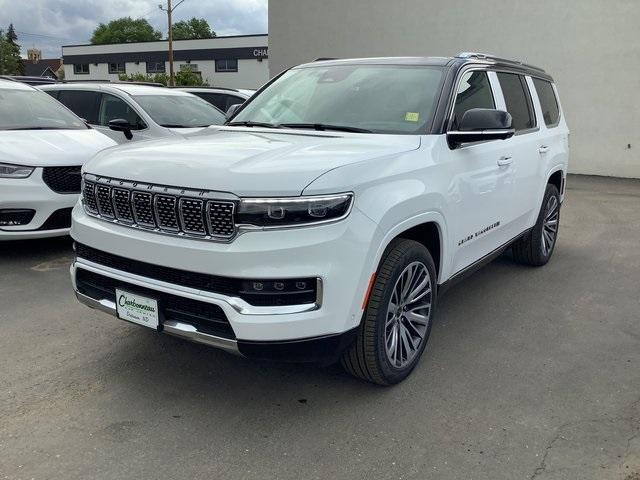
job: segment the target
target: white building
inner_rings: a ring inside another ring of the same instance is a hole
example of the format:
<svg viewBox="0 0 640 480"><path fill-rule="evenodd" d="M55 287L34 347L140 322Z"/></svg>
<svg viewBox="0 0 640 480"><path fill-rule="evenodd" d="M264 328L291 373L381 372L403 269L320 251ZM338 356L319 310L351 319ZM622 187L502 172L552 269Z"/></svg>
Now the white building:
<svg viewBox="0 0 640 480"><path fill-rule="evenodd" d="M423 56L451 56L463 51L487 52L502 57L518 59L544 68L555 78L571 133L571 152L570 171L578 173L640 178L640 97L638 93L640 70L640 0L511 0L451 0L447 1L427 0L277 0L269 3L269 31L273 54L270 58L271 76L285 68L320 57Z"/></svg>
<svg viewBox="0 0 640 480"><path fill-rule="evenodd" d="M198 40L177 40L173 42L175 72L187 68L199 73L204 81L213 86L256 89L269 79L268 54L268 34L218 37ZM168 54L168 41L159 41L98 45L73 45L63 46L63 60L66 80L117 80L119 74L144 74L169 73Z"/></svg>

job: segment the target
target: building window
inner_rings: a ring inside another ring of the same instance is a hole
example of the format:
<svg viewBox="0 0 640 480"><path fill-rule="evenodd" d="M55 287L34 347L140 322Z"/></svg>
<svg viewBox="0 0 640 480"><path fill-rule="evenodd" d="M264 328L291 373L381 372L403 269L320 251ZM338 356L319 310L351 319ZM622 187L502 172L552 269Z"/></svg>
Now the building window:
<svg viewBox="0 0 640 480"><path fill-rule="evenodd" d="M124 62L119 62L115 63L109 63L109 74L117 74L126 73L126 69L125 64Z"/></svg>
<svg viewBox="0 0 640 480"><path fill-rule="evenodd" d="M74 64L73 66L73 70L74 74L78 75L83 74L88 74L90 73L89 68L89 64Z"/></svg>
<svg viewBox="0 0 640 480"><path fill-rule="evenodd" d="M215 72L238 72L238 59L222 59L215 61Z"/></svg>
<svg viewBox="0 0 640 480"><path fill-rule="evenodd" d="M165 62L147 62L146 65L146 69L147 73L165 73L166 69L165 64Z"/></svg>
<svg viewBox="0 0 640 480"><path fill-rule="evenodd" d="M180 71L188 71L196 73L198 72L198 65L196 64L186 63L188 64L181 64L179 67Z"/></svg>

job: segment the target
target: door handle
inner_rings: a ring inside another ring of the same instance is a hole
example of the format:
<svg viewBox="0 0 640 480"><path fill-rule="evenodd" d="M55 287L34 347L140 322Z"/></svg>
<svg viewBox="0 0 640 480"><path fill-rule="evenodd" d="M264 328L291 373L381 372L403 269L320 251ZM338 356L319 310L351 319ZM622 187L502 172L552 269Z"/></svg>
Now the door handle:
<svg viewBox="0 0 640 480"><path fill-rule="evenodd" d="M540 146L538 151L539 151L540 154L544 154L548 152L549 148L549 147L545 145L541 145L543 146Z"/></svg>
<svg viewBox="0 0 640 480"><path fill-rule="evenodd" d="M511 164L512 162L513 164L513 160L512 156L502 156L497 162L498 166L506 166Z"/></svg>

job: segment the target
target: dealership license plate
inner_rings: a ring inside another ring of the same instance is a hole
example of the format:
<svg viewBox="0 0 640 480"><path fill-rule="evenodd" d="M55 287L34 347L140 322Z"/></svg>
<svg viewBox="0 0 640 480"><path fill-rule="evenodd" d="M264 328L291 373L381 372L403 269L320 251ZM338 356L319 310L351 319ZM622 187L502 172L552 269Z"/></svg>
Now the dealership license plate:
<svg viewBox="0 0 640 480"><path fill-rule="evenodd" d="M116 305L118 317L125 320L155 329L157 329L159 324L158 305L157 300L135 294L122 290L116 289Z"/></svg>

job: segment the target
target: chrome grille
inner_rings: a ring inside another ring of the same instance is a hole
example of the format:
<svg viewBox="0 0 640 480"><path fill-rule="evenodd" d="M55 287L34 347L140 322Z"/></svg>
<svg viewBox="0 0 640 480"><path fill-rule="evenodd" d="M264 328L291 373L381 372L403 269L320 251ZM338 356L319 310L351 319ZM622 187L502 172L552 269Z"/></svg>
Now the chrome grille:
<svg viewBox="0 0 640 480"><path fill-rule="evenodd" d="M211 239L222 241L232 239L236 233L234 217L235 211L235 199L219 200L213 192L189 190L154 185L142 184L127 181L98 177L87 173L84 180L83 203L88 214L101 217L113 222L136 228L158 231L165 233ZM219 194L223 197L231 195Z"/></svg>
<svg viewBox="0 0 640 480"><path fill-rule="evenodd" d="M111 188L107 186L103 185L97 185L95 190L97 199L98 209L99 213L103 216L110 218L114 218L114 210L113 205L111 201Z"/></svg>
<svg viewBox="0 0 640 480"><path fill-rule="evenodd" d="M181 216L182 224L182 228L185 232L198 235L204 235L208 232L205 227L203 211L203 206L204 202L202 200L196 199L181 198L179 204L179 209Z"/></svg>
<svg viewBox="0 0 640 480"><path fill-rule="evenodd" d="M98 211L97 202L95 192L95 185L93 182L85 181L83 188L83 201L85 206L90 212L97 213Z"/></svg>
<svg viewBox="0 0 640 480"><path fill-rule="evenodd" d="M120 188L113 188L113 204L115 212L115 216L118 220L122 220L128 222L133 222L133 216L130 199L130 193L128 190Z"/></svg>
<svg viewBox="0 0 640 480"><path fill-rule="evenodd" d="M233 235L235 229L233 220L234 204L226 202L218 202L210 201L207 205L207 215L208 225L212 235L226 237Z"/></svg>
<svg viewBox="0 0 640 480"><path fill-rule="evenodd" d="M155 200L155 211L157 223L160 229L174 231L179 231L176 204L177 200L176 197L167 195L155 195L154 202Z"/></svg>
<svg viewBox="0 0 640 480"><path fill-rule="evenodd" d="M152 198L152 194L145 192L140 192L134 191L132 194L132 206L135 220L137 224L146 227L155 227L155 222L153 213Z"/></svg>

